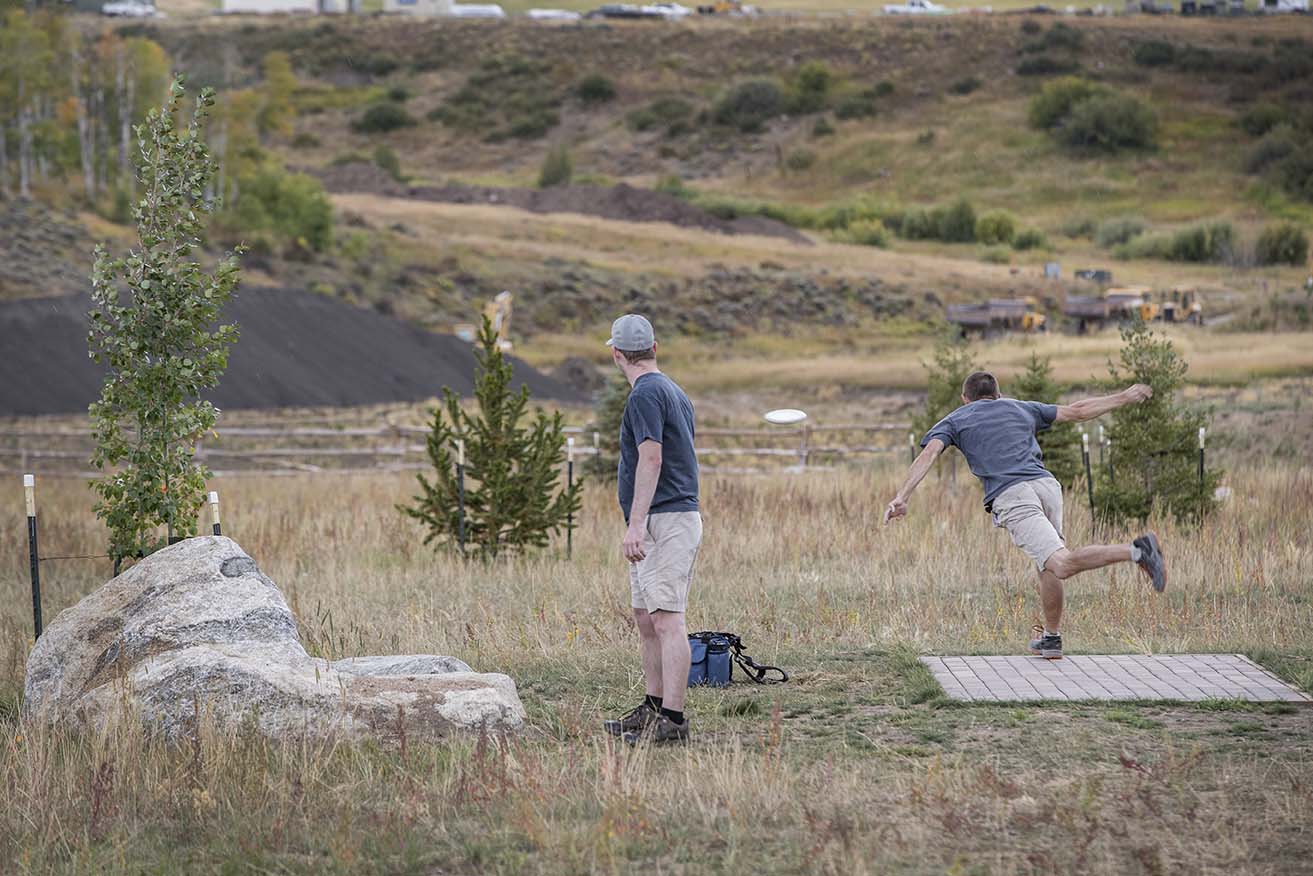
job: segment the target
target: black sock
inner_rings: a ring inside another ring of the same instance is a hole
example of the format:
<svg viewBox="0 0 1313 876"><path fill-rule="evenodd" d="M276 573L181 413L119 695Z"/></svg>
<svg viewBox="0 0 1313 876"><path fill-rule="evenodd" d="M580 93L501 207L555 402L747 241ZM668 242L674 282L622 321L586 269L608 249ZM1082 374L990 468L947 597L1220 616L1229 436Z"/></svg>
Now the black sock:
<svg viewBox="0 0 1313 876"><path fill-rule="evenodd" d="M645 695L645 704L653 710L656 711L660 711L662 707L663 699L661 696Z"/></svg>
<svg viewBox="0 0 1313 876"><path fill-rule="evenodd" d="M661 715L668 718L675 724L682 724L685 722L684 713L681 711L674 711L663 707L659 709Z"/></svg>

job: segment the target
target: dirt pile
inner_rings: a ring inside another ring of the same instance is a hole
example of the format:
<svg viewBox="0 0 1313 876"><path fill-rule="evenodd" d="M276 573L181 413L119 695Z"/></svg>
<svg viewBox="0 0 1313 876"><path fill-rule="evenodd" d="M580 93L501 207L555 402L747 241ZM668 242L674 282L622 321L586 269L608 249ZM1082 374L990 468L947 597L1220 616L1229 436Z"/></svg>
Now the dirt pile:
<svg viewBox="0 0 1313 876"><path fill-rule="evenodd" d="M432 333L392 318L321 295L298 291L254 288L241 291L224 316L240 325L241 337L231 353L228 371L210 399L222 409L351 406L423 400L437 395L445 385L464 396L472 394L475 363L471 346L453 336ZM99 395L103 372L86 354L88 297L80 296L0 302L0 335L7 339L0 361L0 417L81 412ZM513 360L517 385L527 385L534 398L571 402L587 401L582 393L537 371L520 360Z"/></svg>
<svg viewBox="0 0 1313 876"><path fill-rule="evenodd" d="M86 230L75 220L35 202L17 200L0 203L0 300L34 296L59 296L85 292L89 287L93 244Z"/></svg>
<svg viewBox="0 0 1313 876"><path fill-rule="evenodd" d="M450 182L440 186L402 186L381 169L370 164L349 163L312 171L330 192L361 192L445 203L505 206L537 213L573 213L630 222L659 222L727 234L748 234L780 237L797 243L811 244L807 237L787 224L764 217L740 217L730 220L722 219L691 203L667 193L634 187L623 183L610 187L588 186L558 186L545 189L504 188Z"/></svg>

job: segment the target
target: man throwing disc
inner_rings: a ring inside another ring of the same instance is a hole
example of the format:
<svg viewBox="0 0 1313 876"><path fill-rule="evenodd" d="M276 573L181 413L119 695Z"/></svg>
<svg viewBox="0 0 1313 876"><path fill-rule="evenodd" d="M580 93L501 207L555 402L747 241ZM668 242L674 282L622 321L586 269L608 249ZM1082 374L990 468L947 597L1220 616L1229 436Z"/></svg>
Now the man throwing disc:
<svg viewBox="0 0 1313 876"><path fill-rule="evenodd" d="M921 441L922 452L913 463L905 483L886 509L884 523L905 515L911 495L946 446L957 446L984 487L985 509L993 515L994 525L1006 528L1015 544L1035 562L1045 623L1029 650L1050 660L1063 657L1060 627L1064 596L1062 582L1075 574L1120 562L1135 562L1147 574L1156 592L1166 588L1165 561L1156 535L1150 531L1129 544L1086 546L1068 550L1062 532L1062 491L1059 482L1045 469L1036 435L1056 422L1082 422L1151 397L1152 388L1138 383L1117 394L1058 405L1002 398L996 378L988 372L975 372L964 381L961 406L937 423Z"/></svg>
<svg viewBox="0 0 1313 876"><path fill-rule="evenodd" d="M690 727L682 711L691 663L685 616L693 569L702 536L702 521L699 509L699 472L694 450L694 409L681 387L657 369L654 329L644 316L628 313L614 322L610 341L613 360L632 386L622 417L618 479L619 502L628 526L620 548L629 565L633 615L638 629L646 695L642 703L620 718L605 722L605 730L632 743L646 737L655 743L678 743L687 741Z"/></svg>

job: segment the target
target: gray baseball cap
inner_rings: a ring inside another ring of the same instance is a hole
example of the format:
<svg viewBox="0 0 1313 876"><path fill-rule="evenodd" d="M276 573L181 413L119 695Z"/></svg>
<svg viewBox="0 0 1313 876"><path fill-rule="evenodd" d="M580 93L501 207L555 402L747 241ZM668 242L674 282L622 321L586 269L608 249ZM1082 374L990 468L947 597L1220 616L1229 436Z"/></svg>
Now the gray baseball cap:
<svg viewBox="0 0 1313 876"><path fill-rule="evenodd" d="M643 316L636 314L626 314L614 321L607 345L625 352L633 352L653 349L655 342L654 331L650 322Z"/></svg>

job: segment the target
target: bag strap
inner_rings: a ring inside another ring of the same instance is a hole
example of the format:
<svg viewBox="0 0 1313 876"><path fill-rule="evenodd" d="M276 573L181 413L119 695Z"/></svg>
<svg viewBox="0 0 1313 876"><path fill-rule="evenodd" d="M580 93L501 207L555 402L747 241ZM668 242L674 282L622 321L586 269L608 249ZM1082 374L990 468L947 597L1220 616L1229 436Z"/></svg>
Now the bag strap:
<svg viewBox="0 0 1313 876"><path fill-rule="evenodd" d="M689 634L689 638L707 642L714 638L724 638L728 643L732 658L746 676L752 681L759 684L775 684L787 682L789 678L788 674L780 667L756 663L751 656L744 652L741 638L736 634L720 631L701 631ZM778 673L778 678L768 677L772 673Z"/></svg>

